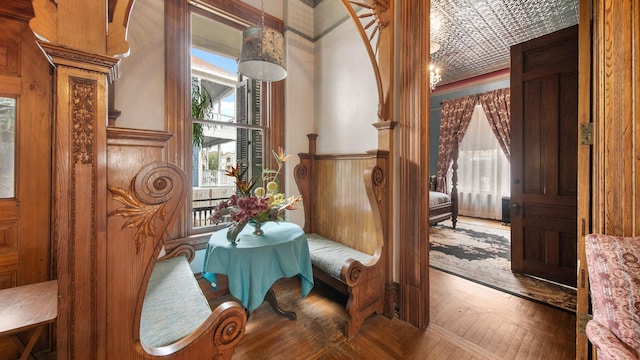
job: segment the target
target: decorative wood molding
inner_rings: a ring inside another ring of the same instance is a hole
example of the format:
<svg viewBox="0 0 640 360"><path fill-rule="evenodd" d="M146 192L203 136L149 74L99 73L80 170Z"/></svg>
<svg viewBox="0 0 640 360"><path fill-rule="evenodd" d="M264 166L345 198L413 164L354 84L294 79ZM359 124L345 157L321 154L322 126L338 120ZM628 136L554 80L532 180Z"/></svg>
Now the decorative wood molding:
<svg viewBox="0 0 640 360"><path fill-rule="evenodd" d="M196 251L195 247L188 243L181 243L176 247L167 252L160 260L163 260L177 256L185 256L189 262L192 262L195 257L195 251Z"/></svg>
<svg viewBox="0 0 640 360"><path fill-rule="evenodd" d="M99 220L94 216L98 211L101 200L96 194L98 164L102 162L97 157L98 138L103 133L98 125L100 107L98 92L99 83L97 74L88 74L87 78L69 74L58 79L58 86L67 88L66 109L59 108L57 115L58 132L56 157L70 161L69 168L59 167L57 180L62 186L54 191L66 192L70 203L66 204L58 197L54 202L54 207L58 208L57 215L54 224L65 224L66 228L60 230L69 235L54 234L58 247L66 250L57 250L61 253L68 252L68 263L59 260L58 277L68 277L68 282L60 281L60 292L65 292L69 306L69 323L62 325L63 321L58 321L61 326L68 326L69 339L79 339L88 335L81 330L90 327L92 331L97 327L94 319L81 315L82 310L89 306L94 309L97 303L96 290L98 260L97 253ZM96 344L93 340L68 343L70 353L96 352ZM68 137L65 143L59 141L63 136L60 130L64 123L67 127ZM87 281L93 285L80 290L83 281ZM64 112L69 117L65 118L59 114ZM78 260L85 257L84 262ZM66 213L67 218L61 216Z"/></svg>
<svg viewBox="0 0 640 360"><path fill-rule="evenodd" d="M34 15L33 7L30 1L16 0L4 0L0 2L0 15L5 16L23 21L29 21Z"/></svg>
<svg viewBox="0 0 640 360"><path fill-rule="evenodd" d="M376 166L370 170L372 174L368 175L371 179L372 186L372 190L376 201L379 205L379 207L383 207L386 203L386 197L388 194L388 190L386 180L386 176L380 166Z"/></svg>
<svg viewBox="0 0 640 360"><path fill-rule="evenodd" d="M72 139L73 157L77 163L88 164L93 164L94 144L94 124L97 117L95 105L97 100L97 81L90 79L86 79L71 77L69 83L71 98Z"/></svg>
<svg viewBox="0 0 640 360"><path fill-rule="evenodd" d="M127 40L128 27L130 15L136 0L108 0L108 16L107 47L106 54L117 58L122 58L128 56L130 49Z"/></svg>
<svg viewBox="0 0 640 360"><path fill-rule="evenodd" d="M378 112L378 116L381 121L385 121L390 120L393 116L393 72L394 42L393 19L394 15L393 6L393 0L369 0L365 2L346 0L341 0L349 15L355 23L364 44L372 65L378 91L378 97L379 103ZM359 15L355 11L354 6L359 6L364 8L370 12ZM367 19L369 23L363 24L361 19Z"/></svg>
<svg viewBox="0 0 640 360"><path fill-rule="evenodd" d="M175 136L173 134L161 131L138 129L114 127L107 127L107 139L108 145L124 145L139 146L143 145L147 147L165 148L167 142Z"/></svg>
<svg viewBox="0 0 640 360"><path fill-rule="evenodd" d="M164 203L156 205L150 205L143 202L137 197L134 191L134 182L132 182L129 190L111 186L107 187L113 195L113 199L123 204L125 206L111 212L108 216L116 215L121 216L127 219L123 224L122 229L129 228L137 229L134 238L136 248L136 253L139 253L141 245L144 243L144 238L156 238L154 223L156 218L163 220L165 215L164 210ZM161 189L167 186L166 182L163 180L157 184Z"/></svg>
<svg viewBox="0 0 640 360"><path fill-rule="evenodd" d="M253 25L260 24L261 20L262 12L258 9L244 2L240 1L214 0L190 0L196 9L201 9L213 15L216 20L224 23L233 27L241 29ZM264 19L265 25L282 33L284 29L283 21L265 12Z"/></svg>
<svg viewBox="0 0 640 360"><path fill-rule="evenodd" d="M52 65L65 65L71 67L108 74L113 75L111 74L117 73L116 69L119 59L103 55L87 53L83 51L62 46L55 44L42 41L38 41L38 45L40 46Z"/></svg>
<svg viewBox="0 0 640 360"><path fill-rule="evenodd" d="M128 27L130 15L136 0L105 0L104 9L107 13L107 29L103 32L96 32L95 36L104 37L104 49L98 49L97 53L118 59L128 56L130 50L127 40ZM57 2L50 0L32 0L33 6L31 10L35 16L30 19L30 27L38 39L45 42L67 46L68 44L61 44L61 40L77 42L77 39L66 33L67 27L74 25L72 24L58 24L59 21L68 21L61 16L69 15L59 9ZM90 6L83 10L90 11ZM65 36L58 35L61 31ZM84 36L84 34L78 34L78 36ZM94 46L95 41L90 43Z"/></svg>
<svg viewBox="0 0 640 360"><path fill-rule="evenodd" d="M33 9L35 16L30 20L29 24L31 29L37 38L43 41L57 43L58 41L58 28L57 19L58 11L56 4L50 0L32 0Z"/></svg>

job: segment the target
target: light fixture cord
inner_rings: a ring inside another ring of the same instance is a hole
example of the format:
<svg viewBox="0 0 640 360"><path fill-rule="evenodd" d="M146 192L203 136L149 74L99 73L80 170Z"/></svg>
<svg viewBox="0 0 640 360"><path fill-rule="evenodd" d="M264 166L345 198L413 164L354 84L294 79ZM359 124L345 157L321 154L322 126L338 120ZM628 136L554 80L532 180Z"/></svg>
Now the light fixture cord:
<svg viewBox="0 0 640 360"><path fill-rule="evenodd" d="M264 0L262 0L261 3L261 26L264 30Z"/></svg>

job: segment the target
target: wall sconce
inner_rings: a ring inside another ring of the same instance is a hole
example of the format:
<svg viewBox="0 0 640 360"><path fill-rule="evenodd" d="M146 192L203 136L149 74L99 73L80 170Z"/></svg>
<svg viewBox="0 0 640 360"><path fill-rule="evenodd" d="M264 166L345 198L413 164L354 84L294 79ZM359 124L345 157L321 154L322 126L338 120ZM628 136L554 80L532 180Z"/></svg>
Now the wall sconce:
<svg viewBox="0 0 640 360"><path fill-rule="evenodd" d="M238 70L241 74L253 79L263 81L279 81L284 79L287 74L285 63L284 37L281 33L264 25L264 0L263 0L261 11L261 22L259 26L254 26L244 29L242 35L243 39L240 60L238 66Z"/></svg>

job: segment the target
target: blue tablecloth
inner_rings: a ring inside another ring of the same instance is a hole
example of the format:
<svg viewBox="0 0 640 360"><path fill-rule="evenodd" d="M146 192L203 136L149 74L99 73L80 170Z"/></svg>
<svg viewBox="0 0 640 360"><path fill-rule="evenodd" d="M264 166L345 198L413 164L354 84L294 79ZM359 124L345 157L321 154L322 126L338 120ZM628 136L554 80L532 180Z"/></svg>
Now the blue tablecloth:
<svg viewBox="0 0 640 360"><path fill-rule="evenodd" d="M227 229L216 232L211 236L206 249L203 271L203 276L215 283L217 282L215 274L226 274L229 279L229 289L232 295L242 302L245 308L250 312L254 310L262 303L267 292L276 280L294 276L300 274L302 297L306 296L313 287L313 276L307 240L303 231L298 225L285 222L268 222L261 225L265 235L257 236L252 234L254 227L249 223L238 236L239 241L238 245L231 245L226 238Z"/></svg>

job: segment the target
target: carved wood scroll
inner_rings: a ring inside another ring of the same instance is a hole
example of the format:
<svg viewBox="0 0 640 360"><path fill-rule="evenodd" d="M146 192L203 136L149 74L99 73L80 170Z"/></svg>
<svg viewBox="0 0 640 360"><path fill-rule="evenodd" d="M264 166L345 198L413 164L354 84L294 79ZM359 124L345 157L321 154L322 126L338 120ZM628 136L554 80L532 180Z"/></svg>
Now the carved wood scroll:
<svg viewBox="0 0 640 360"><path fill-rule="evenodd" d="M137 229L134 238L137 253L147 237L151 239L156 238L155 227L155 219L165 221L165 206L167 199L171 197L174 192L182 190L182 184L174 184L175 174L175 165L167 163L164 167L148 166L132 179L129 189L124 189L113 186L107 187L113 195L113 199L123 204L125 206L114 210L109 215L123 216L126 220L121 229L130 228Z"/></svg>

